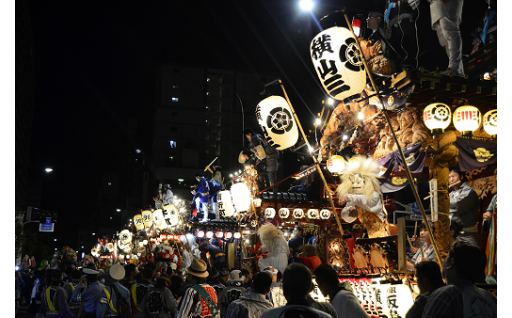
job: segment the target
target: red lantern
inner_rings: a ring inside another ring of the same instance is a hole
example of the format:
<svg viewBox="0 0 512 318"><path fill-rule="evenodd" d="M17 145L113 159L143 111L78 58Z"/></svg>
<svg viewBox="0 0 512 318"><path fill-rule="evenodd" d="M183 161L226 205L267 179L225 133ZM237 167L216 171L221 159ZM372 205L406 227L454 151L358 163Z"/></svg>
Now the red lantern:
<svg viewBox="0 0 512 318"><path fill-rule="evenodd" d="M204 231L200 230L197 232L197 237L201 238L204 237L204 233L205 235Z"/></svg>
<svg viewBox="0 0 512 318"><path fill-rule="evenodd" d="M360 37L361 27L362 22L359 18L355 17L354 17L352 21L352 28L354 33L356 37Z"/></svg>

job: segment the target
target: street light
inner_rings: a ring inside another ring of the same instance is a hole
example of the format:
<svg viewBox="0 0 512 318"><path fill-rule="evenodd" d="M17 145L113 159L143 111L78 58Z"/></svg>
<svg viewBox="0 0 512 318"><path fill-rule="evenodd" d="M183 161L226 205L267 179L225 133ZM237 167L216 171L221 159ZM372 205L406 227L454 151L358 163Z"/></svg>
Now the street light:
<svg viewBox="0 0 512 318"><path fill-rule="evenodd" d="M299 3L300 8L305 11L311 11L314 5L313 1L309 0L301 0Z"/></svg>
<svg viewBox="0 0 512 318"><path fill-rule="evenodd" d="M116 209L117 212L121 212L121 209Z"/></svg>
<svg viewBox="0 0 512 318"><path fill-rule="evenodd" d="M47 167L49 168L45 168L45 171L48 173L52 172L53 170L54 169Z"/></svg>

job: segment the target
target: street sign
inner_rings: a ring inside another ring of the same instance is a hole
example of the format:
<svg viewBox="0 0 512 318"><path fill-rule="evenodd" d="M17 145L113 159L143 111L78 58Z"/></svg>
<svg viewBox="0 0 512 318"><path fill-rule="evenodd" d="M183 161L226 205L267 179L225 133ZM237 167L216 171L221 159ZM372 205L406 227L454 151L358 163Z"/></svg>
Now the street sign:
<svg viewBox="0 0 512 318"><path fill-rule="evenodd" d="M42 232L54 232L54 223L51 223L51 219L50 217L46 217L46 222L44 223L40 223L39 226L39 231Z"/></svg>

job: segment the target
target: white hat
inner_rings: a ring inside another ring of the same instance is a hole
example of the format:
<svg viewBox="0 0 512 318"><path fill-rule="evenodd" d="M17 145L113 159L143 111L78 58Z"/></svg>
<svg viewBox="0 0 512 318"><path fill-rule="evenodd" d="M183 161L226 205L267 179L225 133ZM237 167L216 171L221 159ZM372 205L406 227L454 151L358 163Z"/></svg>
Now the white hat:
<svg viewBox="0 0 512 318"><path fill-rule="evenodd" d="M245 277L240 270L232 270L230 274L230 281L238 282L242 282L245 278Z"/></svg>
<svg viewBox="0 0 512 318"><path fill-rule="evenodd" d="M108 273L113 279L118 281L124 278L125 276L125 270L123 266L119 264L115 264L111 266L109 271Z"/></svg>
<svg viewBox="0 0 512 318"><path fill-rule="evenodd" d="M100 271L91 269L89 268L84 268L82 272L84 273L82 274L89 275L96 275L100 273Z"/></svg>

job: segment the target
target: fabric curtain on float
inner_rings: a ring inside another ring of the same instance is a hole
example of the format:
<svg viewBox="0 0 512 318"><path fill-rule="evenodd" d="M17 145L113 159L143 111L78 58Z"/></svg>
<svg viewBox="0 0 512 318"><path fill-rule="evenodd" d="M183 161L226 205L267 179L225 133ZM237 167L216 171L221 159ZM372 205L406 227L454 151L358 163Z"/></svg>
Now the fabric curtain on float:
<svg viewBox="0 0 512 318"><path fill-rule="evenodd" d="M490 142L488 141L476 140L469 138L465 138L457 137L457 139L454 143L458 150L458 160L461 171L469 171L484 167L494 163L497 159L497 143Z"/></svg>

